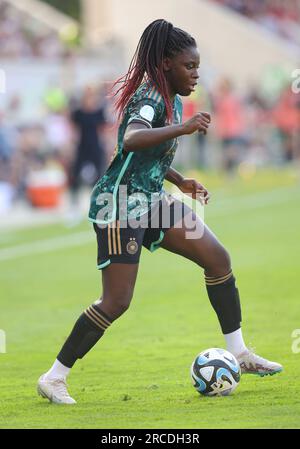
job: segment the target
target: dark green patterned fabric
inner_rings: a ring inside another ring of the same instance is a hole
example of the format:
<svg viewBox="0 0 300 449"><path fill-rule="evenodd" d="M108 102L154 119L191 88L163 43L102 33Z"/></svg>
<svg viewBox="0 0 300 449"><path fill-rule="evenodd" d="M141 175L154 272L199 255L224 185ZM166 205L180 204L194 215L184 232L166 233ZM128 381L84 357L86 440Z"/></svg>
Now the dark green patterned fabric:
<svg viewBox="0 0 300 449"><path fill-rule="evenodd" d="M173 139L157 146L133 152L124 152L123 147L123 140L126 128L129 123L136 122L144 123L148 127L156 128L168 125L166 121L166 111L163 99L156 88L145 83L136 91L125 110L122 121L118 130L118 143L112 160L105 174L97 183L92 192L89 219L94 222L103 223L125 218L126 213L130 217L134 215L139 216L143 214L161 197L164 178L173 160L178 143L178 139ZM181 123L182 117L182 103L180 97L176 95L173 105L173 124ZM130 196L125 204L118 201L119 191L125 192ZM113 201L111 195L105 194L113 194Z"/></svg>

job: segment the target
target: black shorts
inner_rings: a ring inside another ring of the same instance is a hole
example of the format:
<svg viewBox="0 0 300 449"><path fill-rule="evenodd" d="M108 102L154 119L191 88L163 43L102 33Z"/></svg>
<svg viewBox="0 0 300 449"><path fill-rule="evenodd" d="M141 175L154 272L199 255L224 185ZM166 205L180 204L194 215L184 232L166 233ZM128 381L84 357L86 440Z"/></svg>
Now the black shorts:
<svg viewBox="0 0 300 449"><path fill-rule="evenodd" d="M162 198L143 218L139 226L133 227L127 222L116 220L108 224L104 225L93 224L97 237L98 252L97 259L97 268L102 269L113 263L135 264L139 262L142 246L146 247L150 251L152 252L159 248L161 242L166 232L182 219L188 213L192 211L187 205L166 193Z"/></svg>

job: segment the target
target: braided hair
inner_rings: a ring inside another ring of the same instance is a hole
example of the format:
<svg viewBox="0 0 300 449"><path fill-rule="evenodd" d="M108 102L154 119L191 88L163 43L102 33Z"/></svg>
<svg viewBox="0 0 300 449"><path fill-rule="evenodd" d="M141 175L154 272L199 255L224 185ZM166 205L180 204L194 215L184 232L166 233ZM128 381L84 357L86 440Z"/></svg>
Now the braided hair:
<svg viewBox="0 0 300 449"><path fill-rule="evenodd" d="M192 47L196 47L196 42L194 38L186 32L180 29L175 27L169 22L163 19L159 19L152 22L144 31L140 39L136 50L130 64L128 72L114 83L114 87L121 82L122 86L113 94L117 99L115 105L120 117L128 104L133 94L143 81L147 81L155 86L163 97L166 107L167 119L172 120L172 105L168 93L167 84L163 69L163 59L166 57L172 57L187 48Z"/></svg>

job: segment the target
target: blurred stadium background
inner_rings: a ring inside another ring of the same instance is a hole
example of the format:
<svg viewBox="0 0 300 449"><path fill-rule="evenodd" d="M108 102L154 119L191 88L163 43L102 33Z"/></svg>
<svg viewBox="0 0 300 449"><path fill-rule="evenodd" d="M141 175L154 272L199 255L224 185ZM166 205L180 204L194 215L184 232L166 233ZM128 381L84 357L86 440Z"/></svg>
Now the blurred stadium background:
<svg viewBox="0 0 300 449"><path fill-rule="evenodd" d="M300 0L93 0L0 0L0 296L1 302L0 327L7 335L7 354L0 354L1 370L0 427L179 427L299 427L299 355L291 352L291 334L299 325L299 284L300 76ZM52 410L35 396L34 388L38 376L49 366L79 313L99 294L99 274L95 268L96 256L95 238L87 218L91 187L109 162L115 148L117 123L109 92L113 81L127 70L130 59L145 26L156 18L165 18L191 33L197 40L201 56L200 80L197 92L184 100L184 117L188 118L200 109L212 112L212 124L206 137L195 135L181 139L174 164L179 170L202 181L212 194L211 204L206 209L206 220L231 252L243 300L246 339L258 346L261 354L285 365L285 375L266 380L246 378L235 395L226 401L211 402L197 398L188 378L188 367L195 355L206 347L224 345L216 320L201 285L198 267L162 251L159 255L144 253L132 308L89 358L76 366L72 386L78 405L75 411ZM85 113L94 113L93 132L98 142L84 142L85 161L79 172L74 169L84 125L82 119ZM96 168L90 161L100 153Z"/></svg>
<svg viewBox="0 0 300 449"><path fill-rule="evenodd" d="M0 0L0 61L2 88L0 95L0 211L2 225L10 225L14 213L28 223L33 220L63 219L68 208L68 188L72 182L74 164L80 131L75 112L86 107L103 112L104 116L97 130L103 156L99 170L103 171L109 162L115 143L116 122L111 100L107 97L112 81L125 72L142 30L153 18L164 17L192 33L197 38L202 61L200 82L196 93L184 100L185 119L198 110L210 110L214 120L208 137L196 136L182 140L183 149L178 151L175 164L183 170L198 169L206 172L215 171L233 176L249 177L267 167L285 168L292 167L296 173L300 158L300 97L290 89L300 76L295 71L300 64L300 0L225 0L151 1L151 10L141 7L142 1L96 0L45 1L31 0ZM90 186L94 183L97 175L88 162L79 175L80 184Z"/></svg>

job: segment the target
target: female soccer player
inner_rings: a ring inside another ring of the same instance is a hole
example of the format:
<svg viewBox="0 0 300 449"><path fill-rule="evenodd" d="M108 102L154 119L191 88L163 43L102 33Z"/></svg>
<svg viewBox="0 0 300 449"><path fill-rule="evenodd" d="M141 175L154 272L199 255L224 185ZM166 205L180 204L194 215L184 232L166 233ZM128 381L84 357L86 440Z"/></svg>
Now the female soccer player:
<svg viewBox="0 0 300 449"><path fill-rule="evenodd" d="M170 166L174 156L179 136L192 134L197 131L206 134L210 124L210 115L204 112L198 113L185 123L181 123L182 104L179 96L189 96L193 90L198 80L199 54L195 40L187 33L164 20L155 20L143 32L128 72L120 81L121 85L117 92L116 106L122 118L118 133L118 143L114 157L106 172L93 189L89 217L97 234L98 250L98 268L102 270L102 296L82 313L49 371L41 376L38 382L38 393L55 403L72 404L76 402L67 392L66 377L78 358L83 358L102 336L107 328L128 309L133 293L138 270L140 253L142 245L152 251L159 247L188 258L204 269L208 297L218 317L228 350L235 355L239 362L243 373L251 373L260 375L273 374L282 370L282 366L257 356L246 347L241 332L241 313L239 295L235 282L228 253L207 226L185 204L165 193L162 187L164 178L174 184L184 193L196 196L201 195L204 203L208 202L209 196L207 191L196 179L187 179Z"/></svg>

